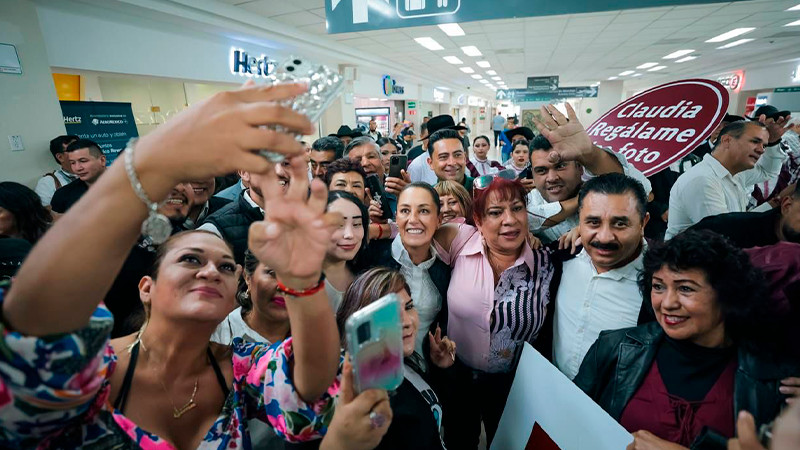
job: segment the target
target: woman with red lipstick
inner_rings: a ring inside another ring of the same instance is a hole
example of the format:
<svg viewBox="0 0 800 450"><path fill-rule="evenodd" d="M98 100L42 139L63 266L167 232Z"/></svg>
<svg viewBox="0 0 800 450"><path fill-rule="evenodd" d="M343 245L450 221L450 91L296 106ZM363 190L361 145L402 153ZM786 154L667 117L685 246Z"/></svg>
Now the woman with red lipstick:
<svg viewBox="0 0 800 450"><path fill-rule="evenodd" d="M353 313L386 295L396 293L401 301L405 374L403 382L390 398L392 413L392 422L376 450L396 450L442 450L447 436L442 426L443 414L443 403L437 395L451 395L446 382L451 371L458 370L454 363L455 343L442 336L441 330L426 333L430 349L428 369L424 368L423 357L415 351L417 336L420 330L418 313L407 281L399 271L384 267L378 267L369 270L358 276L348 289L336 317L342 340L342 346L346 347L344 328L346 321Z"/></svg>
<svg viewBox="0 0 800 450"><path fill-rule="evenodd" d="M293 136L315 131L308 118L284 105L308 88L297 84L256 87L250 83L240 90L220 93L187 109L157 130L130 144L123 154L32 249L9 291L0 290L0 448L252 448L247 421L256 418L266 422L285 440L297 442L317 438L326 432L336 387L333 383L339 363L339 341L334 316L323 288L321 264L338 217L325 214L325 188L319 180L311 184L310 197L302 148ZM270 347L236 340L232 346L210 343L210 336L233 308L240 268L235 264L231 247L214 233L197 231L176 234L161 245L151 275L141 279L138 290L150 317L141 332L109 341L113 320L106 307L98 305L142 230L161 239L165 221L153 211L182 180L201 179L242 169L263 174L267 219L250 226L249 248L260 261L275 271L291 322L292 338ZM286 154L293 181L284 195L280 193L275 165L256 151L266 148ZM369 428L367 414L357 420Z"/></svg>
<svg viewBox="0 0 800 450"><path fill-rule="evenodd" d="M369 220L367 208L355 195L345 191L331 191L328 195L327 212L342 214L344 222L332 235L323 262L323 272L326 278L325 290L335 313L341 303L344 292L354 280L354 265L359 255L365 251L369 242L368 232Z"/></svg>
<svg viewBox="0 0 800 450"><path fill-rule="evenodd" d="M787 399L780 390L781 379L798 374L798 363L784 353L764 350L776 348L773 341L766 347L754 343L767 341L770 331L763 325L777 322L771 319L766 305L763 274L752 266L747 255L720 236L710 232L689 231L678 235L668 242L650 247L644 257L644 268L638 280L644 297L651 302L657 321L633 328L603 332L588 352L574 382L635 436L629 449L684 449L725 448L726 439L734 437L736 416L744 409L753 414L757 427L772 422Z"/></svg>

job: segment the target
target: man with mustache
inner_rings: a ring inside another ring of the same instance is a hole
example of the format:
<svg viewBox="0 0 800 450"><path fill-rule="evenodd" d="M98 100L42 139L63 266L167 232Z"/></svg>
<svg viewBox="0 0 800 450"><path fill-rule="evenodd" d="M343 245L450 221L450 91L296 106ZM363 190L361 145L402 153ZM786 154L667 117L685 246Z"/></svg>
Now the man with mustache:
<svg viewBox="0 0 800 450"><path fill-rule="evenodd" d="M641 183L631 177L618 173L610 173L593 178L584 184L578 196L579 226L584 248L575 258L563 262L563 270L555 301L553 344L553 363L571 379L575 377L587 352L602 330L626 328L637 325L643 301L637 283L637 277L642 265L643 251L646 247L644 229L649 217L646 211L647 197Z"/></svg>
<svg viewBox="0 0 800 450"><path fill-rule="evenodd" d="M241 192L237 199L221 208L214 213L208 216L198 229L212 232L222 237L233 246L235 259L238 264L243 264L244 258L244 253L247 248L248 231L251 224L264 219L264 199L262 189L263 183L266 176L259 173L242 171L240 175L245 185L249 187ZM285 194L291 180L286 168L293 160L287 160L274 166L278 177L280 187ZM297 157L301 159L305 165L304 157Z"/></svg>
<svg viewBox="0 0 800 450"><path fill-rule="evenodd" d="M546 244L556 241L563 235L578 225L578 192L583 184L583 178L585 174L584 166L579 161L561 161L554 163L550 161L551 143L542 135L536 135L530 145L530 157L535 189L528 193L529 230ZM635 178L644 186L646 194L650 195L651 185L645 176L626 161L624 156L615 152L607 151L607 153L614 156L619 163L618 171ZM602 168L588 165L585 168L590 176L603 174ZM594 152L604 152L598 147L594 147Z"/></svg>

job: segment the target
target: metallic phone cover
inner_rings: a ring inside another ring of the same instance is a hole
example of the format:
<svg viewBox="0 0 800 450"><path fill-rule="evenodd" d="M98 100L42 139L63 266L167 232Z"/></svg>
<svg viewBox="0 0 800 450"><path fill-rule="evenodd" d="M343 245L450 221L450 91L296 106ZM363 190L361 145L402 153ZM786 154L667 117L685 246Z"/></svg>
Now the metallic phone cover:
<svg viewBox="0 0 800 450"><path fill-rule="evenodd" d="M401 307L399 297L395 294L389 294L356 312L347 320L345 330L350 358L353 366L355 387L357 392L375 388L377 389L394 390L402 383L404 376ZM371 333L370 339L360 344L357 340L357 328L365 323L370 323Z"/></svg>

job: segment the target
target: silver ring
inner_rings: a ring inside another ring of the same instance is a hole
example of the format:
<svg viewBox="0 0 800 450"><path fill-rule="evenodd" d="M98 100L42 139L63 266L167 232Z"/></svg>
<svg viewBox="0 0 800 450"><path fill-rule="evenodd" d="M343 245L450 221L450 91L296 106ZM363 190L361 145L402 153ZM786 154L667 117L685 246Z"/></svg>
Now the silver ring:
<svg viewBox="0 0 800 450"><path fill-rule="evenodd" d="M374 412L376 411L371 411L369 415L370 424L373 429L377 429L383 427L386 421L386 417L382 414Z"/></svg>

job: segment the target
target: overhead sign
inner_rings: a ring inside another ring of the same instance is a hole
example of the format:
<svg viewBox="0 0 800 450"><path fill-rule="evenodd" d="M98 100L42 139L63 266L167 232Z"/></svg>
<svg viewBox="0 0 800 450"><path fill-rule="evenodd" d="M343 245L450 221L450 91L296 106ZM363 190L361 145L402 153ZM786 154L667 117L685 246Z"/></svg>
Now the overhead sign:
<svg viewBox="0 0 800 450"><path fill-rule="evenodd" d="M555 91L559 86L559 76L555 76L533 77L527 77L527 90L535 92L543 92Z"/></svg>
<svg viewBox="0 0 800 450"><path fill-rule="evenodd" d="M589 0L504 0L500 6L497 2L478 0L325 0L327 30L330 34L386 29L497 19L570 14L643 8L697 4L699 0L616 0L604 2ZM746 0L700 0L700 3L726 3L732 1L738 2Z"/></svg>
<svg viewBox="0 0 800 450"><path fill-rule="evenodd" d="M717 78L717 82L718 82L732 91L738 93L741 89L743 84L744 78L744 71L737 71L727 74L726 74Z"/></svg>
<svg viewBox="0 0 800 450"><path fill-rule="evenodd" d="M69 101L61 101L60 103L67 134L76 135L83 139L89 139L97 143L106 157L107 166L111 164L125 147L130 138L139 136L132 110L130 103Z"/></svg>
<svg viewBox="0 0 800 450"><path fill-rule="evenodd" d="M396 84L396 80L395 80L389 75L384 75L382 79L383 86L382 87L383 91L386 96L390 96L394 93L395 94L404 94L404 87Z"/></svg>
<svg viewBox="0 0 800 450"><path fill-rule="evenodd" d="M275 62L263 54L258 57L252 55L241 49L231 48L230 57L230 65L231 73L238 75L250 77L266 77L275 70Z"/></svg>
<svg viewBox="0 0 800 450"><path fill-rule="evenodd" d="M783 87L774 89L774 92L777 93L799 92L800 92L800 86L795 86L793 87Z"/></svg>
<svg viewBox="0 0 800 450"><path fill-rule="evenodd" d="M579 86L577 87L559 87L551 91L534 91L526 89L509 89L505 90L497 89L496 94L496 100L507 100L515 102L552 102L558 100L573 98L593 98L598 96L598 86Z"/></svg>
<svg viewBox="0 0 800 450"><path fill-rule="evenodd" d="M666 83L641 93L621 103L602 116L586 130L597 146L610 148L625 155L626 159L646 176L656 174L695 149L704 140L708 137L722 120L728 107L729 97L728 90L716 81L701 79L691 79Z"/></svg>

